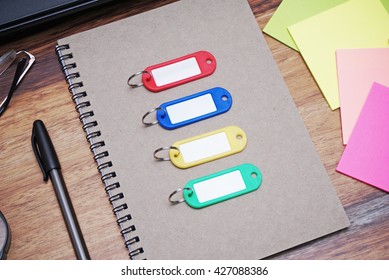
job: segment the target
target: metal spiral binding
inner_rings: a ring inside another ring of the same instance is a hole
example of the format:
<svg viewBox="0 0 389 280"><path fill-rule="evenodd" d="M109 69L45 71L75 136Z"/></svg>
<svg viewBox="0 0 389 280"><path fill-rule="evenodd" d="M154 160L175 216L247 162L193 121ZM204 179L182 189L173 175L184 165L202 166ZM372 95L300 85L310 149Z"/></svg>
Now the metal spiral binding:
<svg viewBox="0 0 389 280"><path fill-rule="evenodd" d="M112 182L116 176L115 172L110 169L113 165L111 161L104 161L109 155L108 151L100 151L105 146L105 142L101 138L101 132L98 128L98 122L92 118L95 116L93 110L90 110L91 105L90 101L86 100L87 92L83 90L84 85L82 81L79 81L81 77L80 73L76 71L77 65L73 60L73 55L70 51L70 45L56 45L56 52L65 75L65 79L68 84L68 90L72 95L72 99L76 105L75 108L79 114L79 118L83 125L82 128L86 134L86 138L90 145L90 149L94 155L94 160L96 161L98 170L101 174L101 179L105 186L105 190L109 197L109 201L112 205L113 211L117 218L117 223L121 229L120 233L124 237L125 241L124 245L128 248L130 260L144 253L143 247L132 249L141 239L137 236L132 236L136 230L135 226L131 224L132 216L128 214L120 216L120 213L128 208L127 204L122 202L125 194L117 191L121 188L119 182Z"/></svg>
<svg viewBox="0 0 389 280"><path fill-rule="evenodd" d="M114 183L109 185L105 187L105 189L107 193L108 195L109 193L110 192L115 189L120 188L120 184L117 182Z"/></svg>
<svg viewBox="0 0 389 280"><path fill-rule="evenodd" d="M110 154L106 151L102 151L104 152L99 153L94 156L94 160L96 161L100 159L108 156Z"/></svg>
<svg viewBox="0 0 389 280"><path fill-rule="evenodd" d="M85 123L82 128L83 128L83 129L85 132L85 134L88 130L89 129L98 125L97 121L90 121L92 122Z"/></svg>
<svg viewBox="0 0 389 280"><path fill-rule="evenodd" d="M122 230L121 233L123 236L126 234L130 233L136 230L135 226L133 225L130 226Z"/></svg>

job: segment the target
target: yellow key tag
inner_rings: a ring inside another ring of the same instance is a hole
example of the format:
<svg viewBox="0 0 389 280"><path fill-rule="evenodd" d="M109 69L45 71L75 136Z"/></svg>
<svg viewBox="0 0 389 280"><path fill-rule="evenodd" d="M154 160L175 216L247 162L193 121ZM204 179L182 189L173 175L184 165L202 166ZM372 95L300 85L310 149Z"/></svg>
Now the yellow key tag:
<svg viewBox="0 0 389 280"><path fill-rule="evenodd" d="M247 139L245 132L240 128L236 126L227 126L227 127L207 133L176 142L171 146L158 149L154 152L154 157L158 160L169 160L177 167L184 169L225 157L242 151L246 147ZM169 158L162 158L155 155L163 150L169 150Z"/></svg>

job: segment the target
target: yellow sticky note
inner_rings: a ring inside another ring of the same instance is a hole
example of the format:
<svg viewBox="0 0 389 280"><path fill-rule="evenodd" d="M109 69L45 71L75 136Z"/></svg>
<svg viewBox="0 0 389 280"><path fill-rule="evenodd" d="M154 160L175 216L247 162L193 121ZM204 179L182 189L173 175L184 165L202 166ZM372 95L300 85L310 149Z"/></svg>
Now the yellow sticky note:
<svg viewBox="0 0 389 280"><path fill-rule="evenodd" d="M349 1L330 9L289 27L288 29L305 61L332 110L336 109L340 106L338 89L336 59L336 50L347 48L360 48L389 47L388 41L389 37L389 0L349 0Z"/></svg>

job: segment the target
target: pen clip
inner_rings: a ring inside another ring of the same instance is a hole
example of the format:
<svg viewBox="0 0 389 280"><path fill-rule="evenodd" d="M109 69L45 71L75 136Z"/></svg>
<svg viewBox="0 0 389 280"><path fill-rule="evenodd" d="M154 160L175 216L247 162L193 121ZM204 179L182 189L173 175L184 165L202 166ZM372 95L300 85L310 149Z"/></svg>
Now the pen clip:
<svg viewBox="0 0 389 280"><path fill-rule="evenodd" d="M32 133L31 141L33 150L39 166L43 174L43 179L44 181L48 181L49 177L48 174L45 169L43 165L43 164L38 147L36 140L35 133L35 126L33 126Z"/></svg>

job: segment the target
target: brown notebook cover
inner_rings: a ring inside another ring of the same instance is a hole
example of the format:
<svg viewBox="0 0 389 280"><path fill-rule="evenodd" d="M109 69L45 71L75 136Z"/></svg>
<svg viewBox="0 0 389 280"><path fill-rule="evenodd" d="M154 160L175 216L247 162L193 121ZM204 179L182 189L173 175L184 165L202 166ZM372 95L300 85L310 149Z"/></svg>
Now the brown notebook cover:
<svg viewBox="0 0 389 280"><path fill-rule="evenodd" d="M185 0L59 40L57 50L73 95L79 105L79 112L101 171L103 181L107 187L124 237L132 259L259 259L347 227L349 221L315 149L249 6L246 1L203 1ZM194 209L183 203L172 206L167 197L175 190L182 187L190 180L232 167L243 163L252 163L262 171L263 181L259 190L203 209ZM246 133L248 141L246 149L240 153L187 169L179 169L169 162L157 162L153 157L154 150L181 140L230 125L240 126ZM225 87L233 97L232 109L224 114L174 130L166 130L159 126L144 127L140 119L149 110L165 102L214 87ZM150 92L145 88L129 88L127 81L129 76L150 66L195 52L204 49L216 57L217 69L211 76L157 93Z"/></svg>

